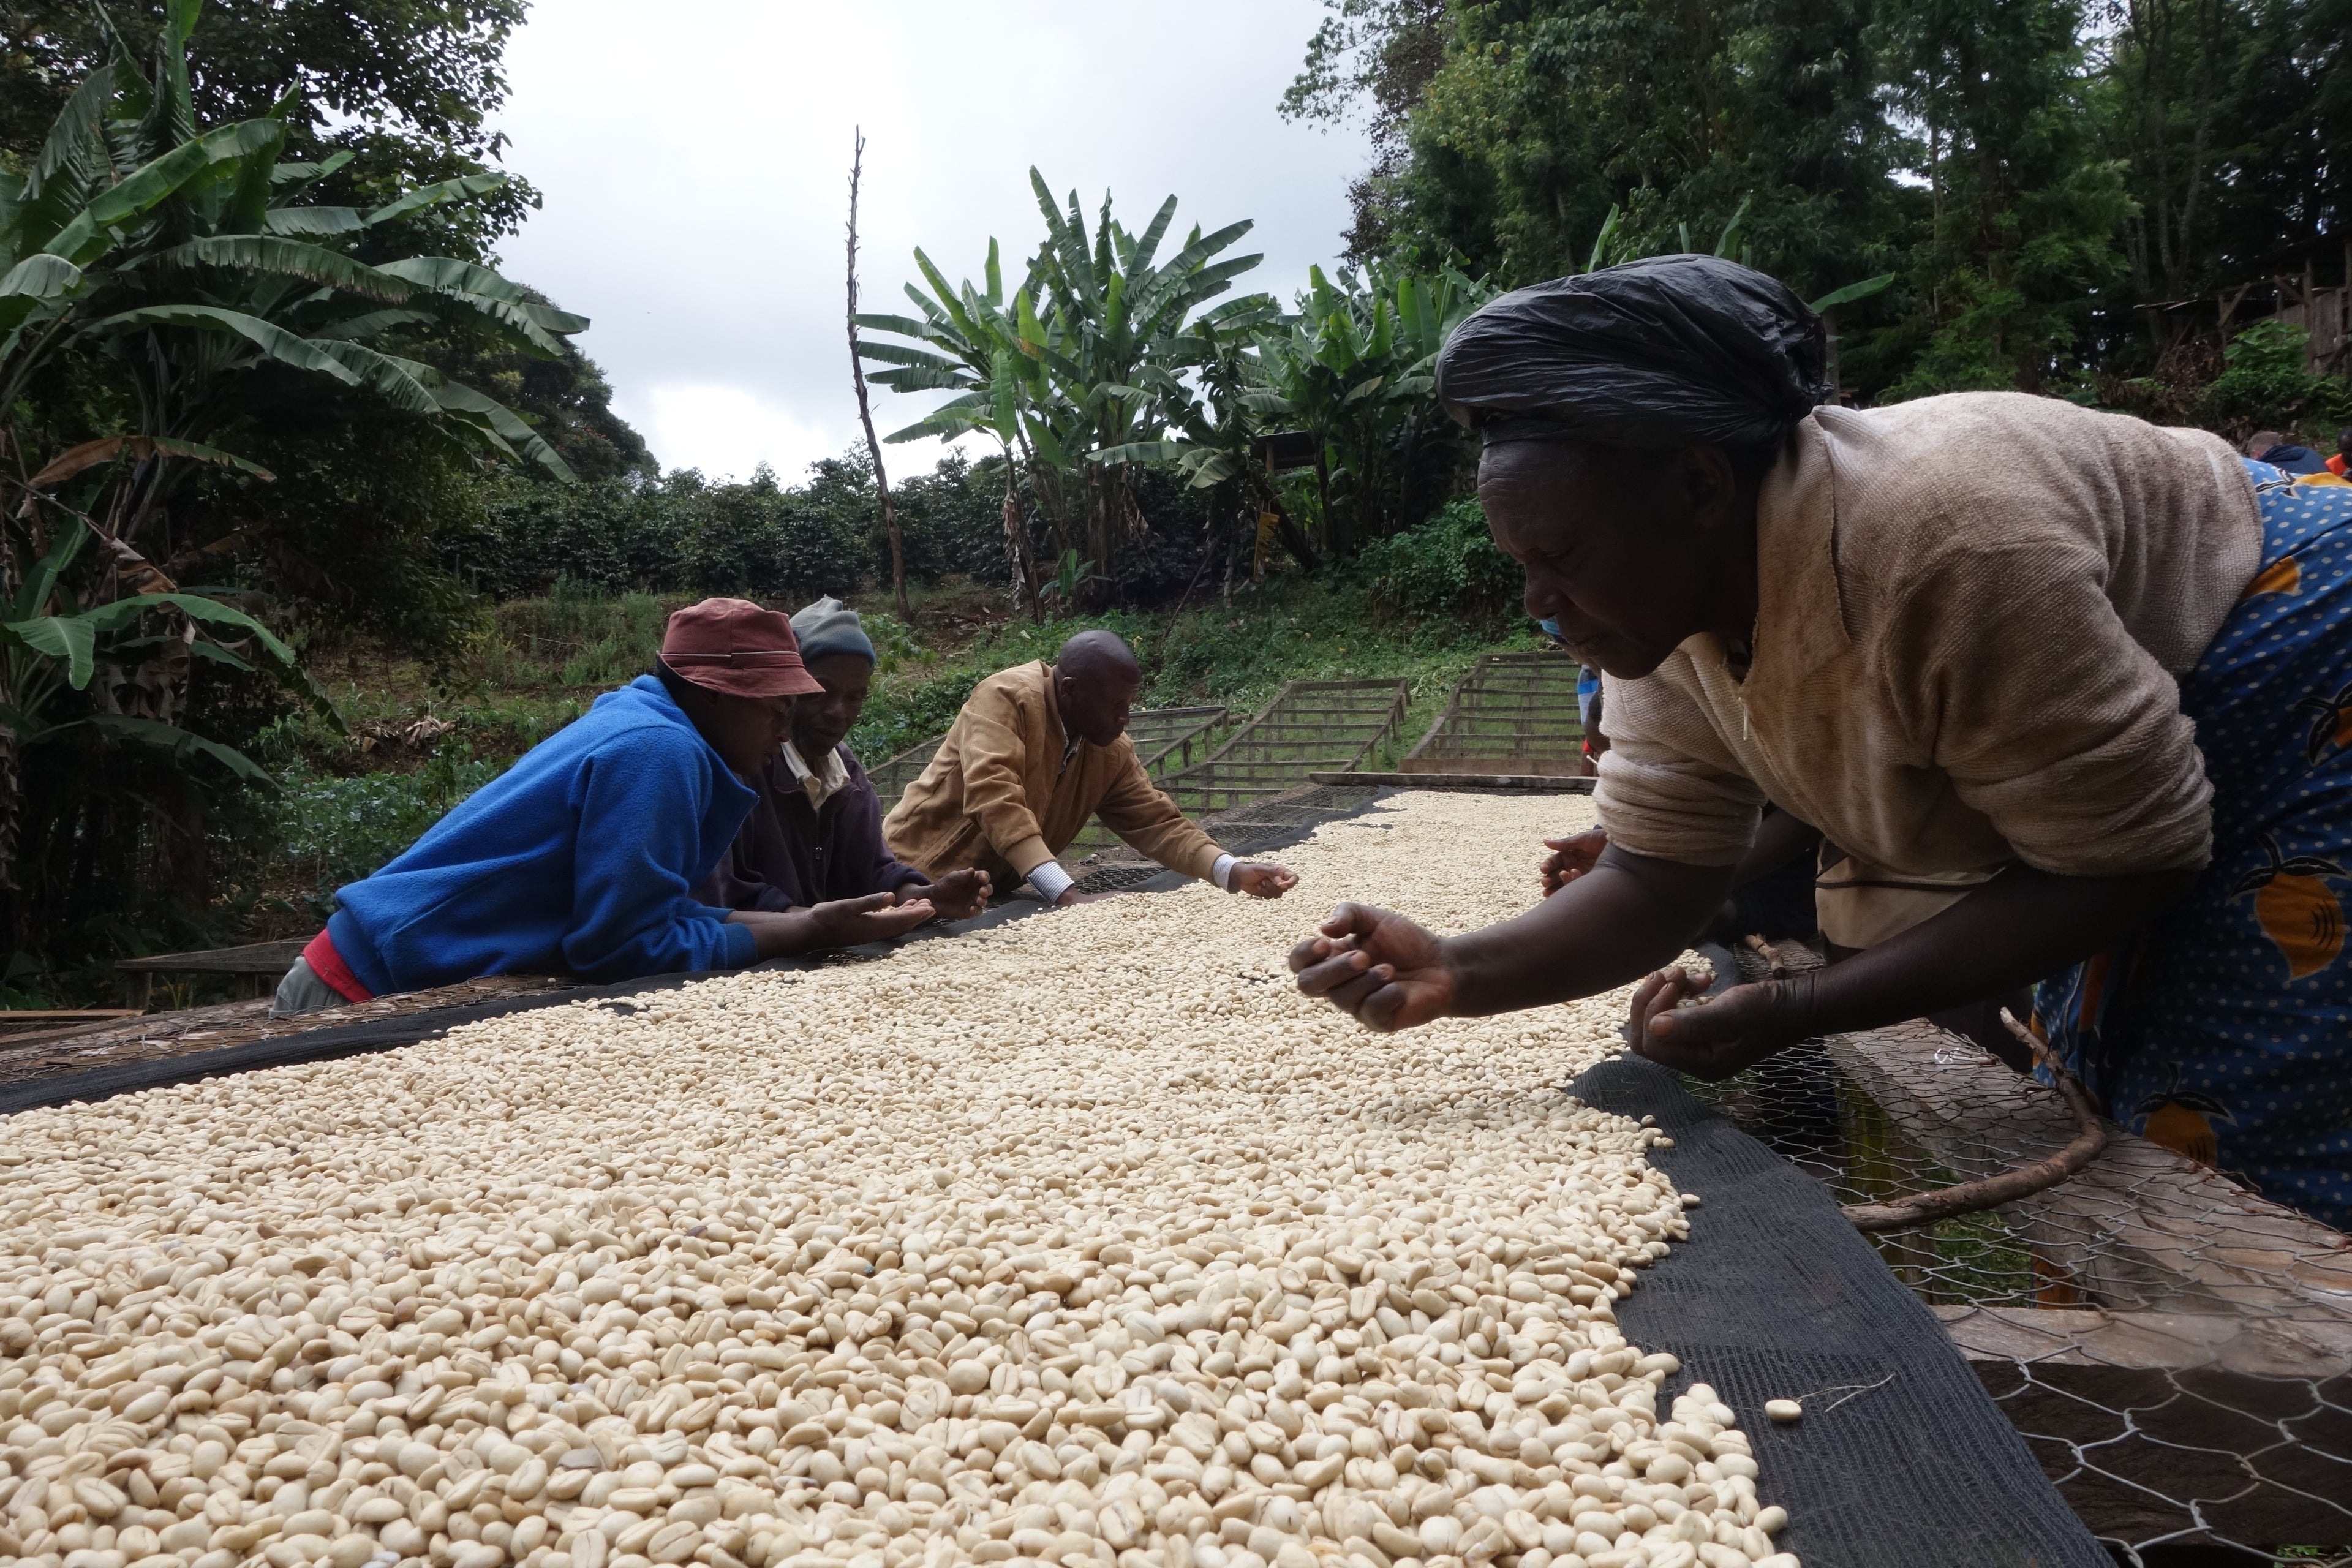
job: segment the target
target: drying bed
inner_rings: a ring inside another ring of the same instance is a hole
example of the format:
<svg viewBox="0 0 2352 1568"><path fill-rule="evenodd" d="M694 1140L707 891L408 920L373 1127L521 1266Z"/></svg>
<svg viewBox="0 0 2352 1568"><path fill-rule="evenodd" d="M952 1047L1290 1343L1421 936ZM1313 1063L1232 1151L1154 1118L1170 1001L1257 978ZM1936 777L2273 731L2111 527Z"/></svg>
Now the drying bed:
<svg viewBox="0 0 2352 1568"><path fill-rule="evenodd" d="M1249 904L1197 885L908 945L891 957L518 1007L410 1045L16 1112L0 1173L0 1551L120 1552L122 1560L502 1563L1118 1561L1127 1568L1422 1561L1666 1568L1757 1561L1859 1562L1847 1524L1783 1513L1758 1406L1696 1354L1689 1364L1620 1326L1645 1268L1679 1254L1706 1268L1710 1215L1654 1162L1658 1128L1560 1095L1558 1085L1610 1054L1622 998L1378 1039L1295 994L1279 955L1331 897L1378 896L1452 930L1521 905L1536 838L1577 826L1585 803L1444 795L1374 800L1285 851L1305 885L1286 905ZM1994 1539L2043 1523L2032 1498L1979 1502ZM1903 1353L1958 1363L1940 1336L1913 1336ZM1708 1287L1747 1302L1735 1270Z"/></svg>

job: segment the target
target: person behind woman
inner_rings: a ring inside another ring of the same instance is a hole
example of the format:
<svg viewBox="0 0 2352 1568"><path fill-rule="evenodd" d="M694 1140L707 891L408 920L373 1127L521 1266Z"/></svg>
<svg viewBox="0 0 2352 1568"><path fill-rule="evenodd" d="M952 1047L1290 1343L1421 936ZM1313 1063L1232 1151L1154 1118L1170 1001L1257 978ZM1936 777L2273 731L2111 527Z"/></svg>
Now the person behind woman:
<svg viewBox="0 0 2352 1568"><path fill-rule="evenodd" d="M740 599L712 598L672 615L655 671L609 694L459 805L385 868L338 891L340 908L280 983L271 1012L282 1017L500 973L569 973L603 982L739 966L790 952L889 936L931 917L927 903L896 903L890 893L781 914L710 908L688 895L734 838L756 797L743 782L785 738L795 698L822 690L804 670L787 617Z"/></svg>
<svg viewBox="0 0 2352 1568"><path fill-rule="evenodd" d="M2342 892L2352 875L2352 495L2346 487L2297 486L2211 437L2017 394L1958 394L1863 412L1827 406L1821 321L1775 280L1717 258L1669 256L1521 290L1486 306L1450 339L1438 367L1441 397L1485 437L1479 489L1496 542L1526 568L1528 613L1558 619L1571 651L1607 672L1611 741L1595 801L1611 843L1591 872L1511 922L1442 940L1391 911L1345 904L1290 956L1301 988L1384 1030L1564 1001L1631 982L1675 955L1719 904L1768 797L1894 877L1991 873L1950 907L1844 963L1678 1008L1699 986L1681 972L1651 973L1635 995L1634 1048L1675 1068L1721 1078L1801 1038L1895 1022L2041 979L2035 1026L2116 1119L2340 1227L2352 1213L2352 985Z"/></svg>
<svg viewBox="0 0 2352 1568"><path fill-rule="evenodd" d="M751 780L760 796L733 845L696 891L698 900L728 909L780 912L880 892L928 902L942 919L961 920L977 912L986 903L992 885L985 870L952 870L935 882L924 872L897 860L883 837L879 795L845 742L867 698L877 659L856 613L827 595L797 611L791 623L808 671L822 689L794 702L790 738L769 754Z"/></svg>

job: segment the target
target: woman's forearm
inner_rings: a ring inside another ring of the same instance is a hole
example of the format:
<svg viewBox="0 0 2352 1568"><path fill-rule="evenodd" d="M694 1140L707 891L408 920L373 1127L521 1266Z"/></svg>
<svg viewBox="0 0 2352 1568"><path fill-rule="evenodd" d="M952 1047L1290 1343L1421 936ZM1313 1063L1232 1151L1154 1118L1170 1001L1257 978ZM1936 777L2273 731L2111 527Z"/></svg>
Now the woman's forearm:
<svg viewBox="0 0 2352 1568"><path fill-rule="evenodd" d="M1678 956L1727 895L1734 872L1731 867L1698 867L1636 856L1613 847L1604 852L1594 868L1517 918L1447 940L1443 946L1456 976L1454 1016L1481 1016L1580 998L1623 985Z"/></svg>
<svg viewBox="0 0 2352 1568"><path fill-rule="evenodd" d="M1806 990L1811 1035L1878 1026L1971 1002L2045 978L2115 942L2187 893L2199 876L2194 869L2100 878L2063 878L2017 864L1928 921L1845 961L1795 979Z"/></svg>

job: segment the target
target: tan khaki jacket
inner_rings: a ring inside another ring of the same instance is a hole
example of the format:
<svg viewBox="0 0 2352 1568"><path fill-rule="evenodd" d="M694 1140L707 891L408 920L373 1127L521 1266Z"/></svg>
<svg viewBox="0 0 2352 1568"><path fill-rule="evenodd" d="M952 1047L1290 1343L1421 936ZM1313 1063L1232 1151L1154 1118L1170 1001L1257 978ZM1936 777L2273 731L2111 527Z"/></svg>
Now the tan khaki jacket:
<svg viewBox="0 0 2352 1568"><path fill-rule="evenodd" d="M1222 850L1151 782L1125 735L1108 747L1081 741L1063 768L1066 737L1053 694L1053 668L1040 660L999 672L977 686L930 763L885 820L884 833L898 858L935 878L961 868L986 869L1002 891L1060 853L1094 816L1133 848L1169 868L1207 879Z"/></svg>

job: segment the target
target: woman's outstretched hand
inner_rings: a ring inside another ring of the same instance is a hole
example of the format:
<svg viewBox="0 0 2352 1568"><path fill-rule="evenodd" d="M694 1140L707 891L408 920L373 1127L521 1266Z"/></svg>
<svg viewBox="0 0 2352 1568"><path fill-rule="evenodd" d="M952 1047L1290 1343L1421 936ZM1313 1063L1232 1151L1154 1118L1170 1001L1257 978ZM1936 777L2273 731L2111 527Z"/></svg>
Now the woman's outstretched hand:
<svg viewBox="0 0 2352 1568"><path fill-rule="evenodd" d="M1549 853L1540 865L1543 896L1547 899L1594 868L1609 843L1605 830L1596 827L1567 837L1544 839L1543 843Z"/></svg>
<svg viewBox="0 0 2352 1568"><path fill-rule="evenodd" d="M1782 1048L1814 1034L1811 976L1823 972L1812 971L1790 979L1736 985L1712 1000L1683 1007L1685 998L1705 995L1708 982L1686 970L1672 968L1653 973L1636 990L1631 1011L1630 1044L1637 1055L1704 1080L1716 1081L1732 1076Z"/></svg>
<svg viewBox="0 0 2352 1568"><path fill-rule="evenodd" d="M1370 906L1343 901L1319 928L1320 934L1297 943L1288 957L1299 991L1309 996L1321 996L1370 1029L1384 1033L1418 1026L1450 1012L1456 998L1459 978L1439 938L1399 913Z"/></svg>

